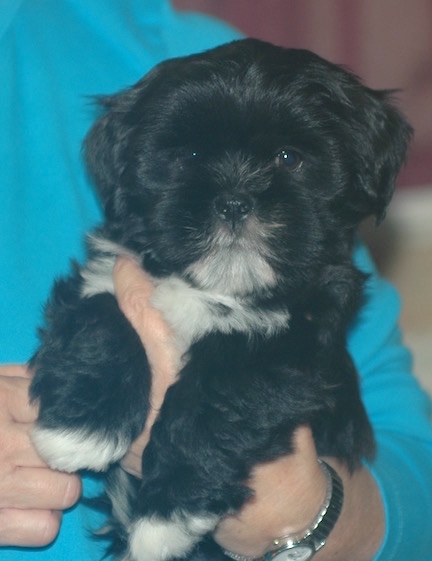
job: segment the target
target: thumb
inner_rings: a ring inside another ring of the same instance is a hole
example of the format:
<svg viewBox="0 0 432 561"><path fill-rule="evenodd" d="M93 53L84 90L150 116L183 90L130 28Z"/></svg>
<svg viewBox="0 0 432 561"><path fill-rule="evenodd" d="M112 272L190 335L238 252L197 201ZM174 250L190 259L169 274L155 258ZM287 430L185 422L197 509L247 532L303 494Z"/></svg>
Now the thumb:
<svg viewBox="0 0 432 561"><path fill-rule="evenodd" d="M135 262L128 258L121 257L117 261L113 270L113 275L115 294L121 309L138 333L144 344L145 335L148 327L147 325L153 313L150 301L154 288L150 278Z"/></svg>
<svg viewBox="0 0 432 561"><path fill-rule="evenodd" d="M173 371L177 369L179 361L178 351L171 330L160 312L152 306L151 299L154 289L151 279L136 263L129 259L123 257L118 259L113 272L115 291L119 306L138 334L145 348L152 369L157 371L164 370Z"/></svg>

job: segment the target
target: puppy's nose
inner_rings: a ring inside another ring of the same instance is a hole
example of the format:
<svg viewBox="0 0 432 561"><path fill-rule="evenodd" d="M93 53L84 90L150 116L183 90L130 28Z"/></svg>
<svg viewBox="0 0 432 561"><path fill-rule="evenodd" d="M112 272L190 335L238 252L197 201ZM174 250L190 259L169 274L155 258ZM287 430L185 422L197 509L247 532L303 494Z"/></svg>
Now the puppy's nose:
<svg viewBox="0 0 432 561"><path fill-rule="evenodd" d="M238 222L245 219L253 209L253 200L248 196L239 194L234 196L226 195L222 195L217 198L214 203L214 207L217 214L221 219L231 222L233 225Z"/></svg>

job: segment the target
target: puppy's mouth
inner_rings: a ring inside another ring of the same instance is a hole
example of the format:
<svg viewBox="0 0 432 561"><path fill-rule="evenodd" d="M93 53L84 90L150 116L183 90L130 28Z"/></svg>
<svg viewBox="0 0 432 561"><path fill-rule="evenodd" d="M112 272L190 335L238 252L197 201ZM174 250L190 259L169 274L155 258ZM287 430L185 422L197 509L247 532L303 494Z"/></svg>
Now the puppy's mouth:
<svg viewBox="0 0 432 561"><path fill-rule="evenodd" d="M237 196L229 199L216 201L218 218L213 225L212 231L206 241L206 247L200 258L186 268L186 276L196 285L203 289L240 297L246 296L258 290L269 290L277 284L277 276L272 265L275 261L270 241L277 228L262 223L253 211L253 203L244 199L240 200Z"/></svg>

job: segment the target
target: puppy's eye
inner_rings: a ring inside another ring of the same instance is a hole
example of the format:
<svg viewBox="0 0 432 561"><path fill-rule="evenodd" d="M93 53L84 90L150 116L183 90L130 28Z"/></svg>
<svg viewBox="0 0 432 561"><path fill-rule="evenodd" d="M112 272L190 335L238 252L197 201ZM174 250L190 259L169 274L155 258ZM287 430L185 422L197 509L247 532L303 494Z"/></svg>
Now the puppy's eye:
<svg viewBox="0 0 432 561"><path fill-rule="evenodd" d="M297 171L302 167L303 163L303 159L301 154L297 150L288 148L282 150L277 154L275 158L275 162L278 166L287 168L288 170L293 172Z"/></svg>
<svg viewBox="0 0 432 561"><path fill-rule="evenodd" d="M176 160L178 164L182 170L187 166L189 166L194 163L198 161L199 157L199 153L197 151L193 150L184 150L177 154Z"/></svg>
<svg viewBox="0 0 432 561"><path fill-rule="evenodd" d="M197 160L199 155L199 154L197 151L193 150L186 150L188 151L184 151L182 155L182 159L185 161L190 161L192 162Z"/></svg>

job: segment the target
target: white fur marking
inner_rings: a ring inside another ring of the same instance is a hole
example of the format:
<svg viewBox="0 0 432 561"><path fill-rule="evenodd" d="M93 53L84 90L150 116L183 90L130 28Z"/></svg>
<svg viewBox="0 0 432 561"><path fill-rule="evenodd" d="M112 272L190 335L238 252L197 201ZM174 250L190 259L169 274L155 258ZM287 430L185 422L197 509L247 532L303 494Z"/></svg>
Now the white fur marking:
<svg viewBox="0 0 432 561"><path fill-rule="evenodd" d="M137 561L165 561L171 558L184 557L204 535L215 528L219 519L215 516L195 516L188 518L178 514L174 514L171 520L165 520L155 517L140 519L133 527L129 542L131 557Z"/></svg>
<svg viewBox="0 0 432 561"><path fill-rule="evenodd" d="M41 458L52 468L67 472L74 472L80 469L86 468L96 471L103 471L112 463L122 458L131 443L119 440L114 441L97 434L87 434L83 431L77 430L55 430L37 426L32 431L31 438Z"/></svg>
<svg viewBox="0 0 432 561"><path fill-rule="evenodd" d="M278 224L273 224L267 231L257 227L256 219L250 219L248 226L248 235L233 239L232 233L219 229L213 241L213 246L204 258L189 267L187 273L198 283L198 288L192 286L186 281L176 276L160 279L154 279L156 286L152 301L155 307L161 311L175 333L180 352L184 354L192 343L213 330L227 333L238 331L248 334L256 332L269 336L288 326L290 316L288 310L264 310L256 307L248 301L248 294L274 286L277 282L276 275L264 257L267 247L266 238L275 234L278 228ZM126 254L135 259L138 258L122 246L101 238L93 237L91 242L97 250L103 252L101 256L90 261L81 273L83 279L82 296L88 297L104 292L114 293L112 272L117 256Z"/></svg>
<svg viewBox="0 0 432 561"><path fill-rule="evenodd" d="M201 259L189 266L187 272L202 289L209 290L234 296L244 296L253 292L273 287L277 284L277 276L267 260L270 256L267 238L275 234L278 228L274 225L266 230L258 226L256 217L250 217L243 227L245 231L240 235L236 235L225 226L218 224L210 242L210 246Z"/></svg>
<svg viewBox="0 0 432 561"><path fill-rule="evenodd" d="M89 297L106 292L114 294L114 287L112 274L114 265L118 256L126 256L136 260L136 256L132 252L120 245L98 236L90 235L89 242L95 249L101 253L101 256L88 262L85 268L80 272L83 279L82 296Z"/></svg>
<svg viewBox="0 0 432 561"><path fill-rule="evenodd" d="M192 342L212 331L219 331L225 333L229 333L236 330L246 333L258 332L266 335L270 335L287 326L290 316L287 310L267 310L257 309L246 300L214 292L195 288L177 277L171 277L158 283L152 299L154 306L160 310L178 337L180 344L187 349Z"/></svg>
<svg viewBox="0 0 432 561"><path fill-rule="evenodd" d="M116 258L114 257L102 257L89 262L86 268L81 271L81 275L84 280L81 293L82 297L89 297L106 292L114 294L113 269Z"/></svg>

